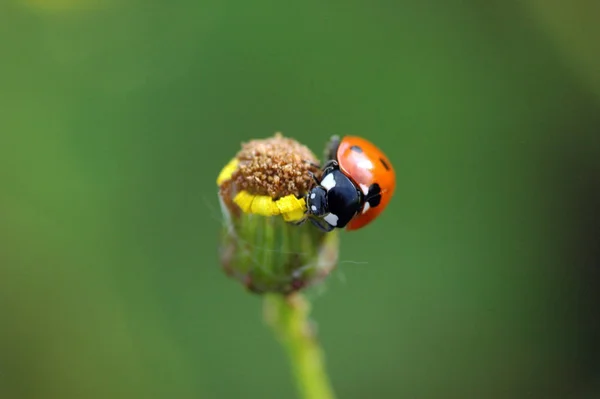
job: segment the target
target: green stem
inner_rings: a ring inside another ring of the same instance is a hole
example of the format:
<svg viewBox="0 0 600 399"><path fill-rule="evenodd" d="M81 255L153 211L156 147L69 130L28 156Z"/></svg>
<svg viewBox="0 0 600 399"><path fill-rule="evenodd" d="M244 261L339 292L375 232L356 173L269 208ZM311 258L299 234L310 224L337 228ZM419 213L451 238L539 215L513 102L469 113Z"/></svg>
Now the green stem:
<svg viewBox="0 0 600 399"><path fill-rule="evenodd" d="M272 327L288 354L292 367L297 386L303 399L333 399L335 396L329 382L324 363L323 354L311 327L309 318L310 306L307 300L301 294L295 294L287 297L276 294L266 294L264 300L266 321Z"/></svg>

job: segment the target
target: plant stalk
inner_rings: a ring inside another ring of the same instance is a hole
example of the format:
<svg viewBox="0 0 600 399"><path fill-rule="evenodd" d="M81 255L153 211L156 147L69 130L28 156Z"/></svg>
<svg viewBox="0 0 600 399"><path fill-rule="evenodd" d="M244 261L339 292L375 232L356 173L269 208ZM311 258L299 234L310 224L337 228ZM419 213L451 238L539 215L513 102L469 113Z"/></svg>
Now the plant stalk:
<svg viewBox="0 0 600 399"><path fill-rule="evenodd" d="M301 399L334 399L335 395L329 381L325 367L323 352L317 340L309 319L310 305L303 295L297 293L289 296L285 296L277 294L266 294L264 300L266 321L274 331L287 353L291 364L293 373Z"/></svg>

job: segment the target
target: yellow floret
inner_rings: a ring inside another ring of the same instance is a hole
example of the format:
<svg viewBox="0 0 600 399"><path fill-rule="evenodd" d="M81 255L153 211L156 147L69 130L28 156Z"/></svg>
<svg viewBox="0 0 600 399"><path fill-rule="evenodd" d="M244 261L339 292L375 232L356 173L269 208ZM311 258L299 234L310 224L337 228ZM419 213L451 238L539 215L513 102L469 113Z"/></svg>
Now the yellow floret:
<svg viewBox="0 0 600 399"><path fill-rule="evenodd" d="M299 199L292 195L290 195L280 199L275 202L277 205L281 213L284 220L292 222L301 220L304 218L306 210L306 203L305 199Z"/></svg>
<svg viewBox="0 0 600 399"><path fill-rule="evenodd" d="M240 208L243 212L248 213L257 214L263 216L272 216L281 215L284 220L292 222L302 220L306 209L306 205L304 200L291 195L275 200L267 196L250 194L246 191L241 191L235 196L234 201Z"/></svg>
<svg viewBox="0 0 600 399"><path fill-rule="evenodd" d="M234 173L238 166L239 162L237 158L233 158L222 170L219 175L217 179L217 185L220 186L223 182L228 180L231 179L233 173Z"/></svg>
<svg viewBox="0 0 600 399"><path fill-rule="evenodd" d="M257 195L251 194L244 190L236 194L233 200L243 212L247 213L256 214L267 217L281 215L285 221L291 222L300 221L305 217L306 203L303 198L298 198L293 195L288 195L277 200L265 195ZM239 164L238 158L233 158L221 171L217 179L217 185L220 185L231 178Z"/></svg>

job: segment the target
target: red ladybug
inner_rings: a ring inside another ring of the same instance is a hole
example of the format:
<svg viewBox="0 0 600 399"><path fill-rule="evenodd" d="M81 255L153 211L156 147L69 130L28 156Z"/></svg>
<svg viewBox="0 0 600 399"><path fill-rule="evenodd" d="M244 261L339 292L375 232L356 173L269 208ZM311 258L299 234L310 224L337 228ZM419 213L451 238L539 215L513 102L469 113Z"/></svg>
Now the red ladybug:
<svg viewBox="0 0 600 399"><path fill-rule="evenodd" d="M314 177L316 184L306 196L307 212L312 223L324 231L331 231L336 228L346 228L346 230L355 230L365 226L375 219L385 208L389 202L395 190L395 172L388 158L382 151L369 141L355 136L346 136L341 139L337 136L333 136L329 143L328 160L322 169L322 175L320 179Z"/></svg>

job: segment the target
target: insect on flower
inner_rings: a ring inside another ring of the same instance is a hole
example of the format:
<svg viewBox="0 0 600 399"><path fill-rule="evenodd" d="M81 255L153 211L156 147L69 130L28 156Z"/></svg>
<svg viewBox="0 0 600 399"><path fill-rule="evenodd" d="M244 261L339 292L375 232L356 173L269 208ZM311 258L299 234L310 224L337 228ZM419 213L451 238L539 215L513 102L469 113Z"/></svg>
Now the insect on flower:
<svg viewBox="0 0 600 399"><path fill-rule="evenodd" d="M221 265L227 274L243 283L251 291L257 293L275 293L290 294L323 280L336 267L338 254L338 235L315 228L311 224L295 225L307 217L306 199L314 183L313 175L320 173L316 157L307 147L292 139L277 134L271 138L253 140L243 144L241 149L236 155L221 171L217 179L217 183L224 221L220 251Z"/></svg>
<svg viewBox="0 0 600 399"><path fill-rule="evenodd" d="M329 232L337 228L344 228L349 231L359 229L369 224L385 209L394 193L395 187L395 172L387 156L378 148L368 140L354 136L346 136L341 139L337 136L333 136L329 143L327 153L327 161L322 168L320 179L310 172L316 185L309 192L306 197L307 217L315 226L324 231Z"/></svg>

